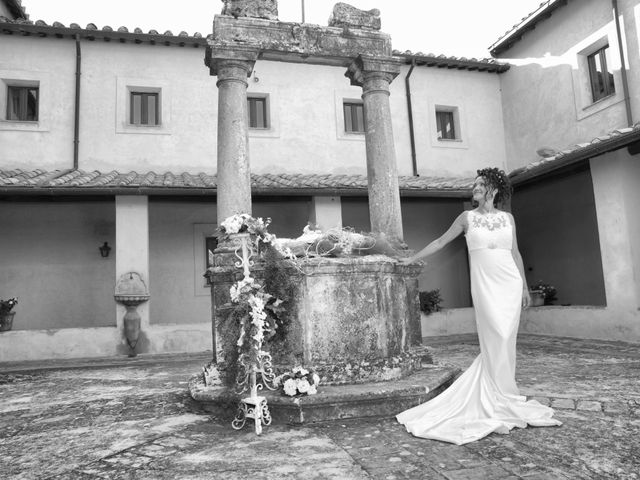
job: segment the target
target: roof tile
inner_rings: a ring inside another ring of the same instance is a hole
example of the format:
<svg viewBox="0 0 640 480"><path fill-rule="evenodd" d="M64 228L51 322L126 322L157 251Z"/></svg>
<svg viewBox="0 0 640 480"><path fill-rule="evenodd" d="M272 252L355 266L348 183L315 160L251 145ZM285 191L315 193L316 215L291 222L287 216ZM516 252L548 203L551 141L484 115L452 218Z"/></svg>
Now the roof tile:
<svg viewBox="0 0 640 480"><path fill-rule="evenodd" d="M163 175L152 172L139 173L134 171L126 173L114 171L103 173L98 171L68 170L45 171L40 169L29 171L17 170L0 170L0 186L20 188L31 187L43 188L48 190L85 189L89 192L96 189L105 188L111 189L152 188L163 190L176 189L215 189L217 185L217 177L203 172L197 174L165 172ZM324 190L337 191L359 191L365 193L368 187L367 175L349 174L251 174L252 189L262 192L297 192L302 193L306 190L320 191ZM434 192L454 192L471 189L473 178L433 177L399 177L400 189L405 192L429 191Z"/></svg>

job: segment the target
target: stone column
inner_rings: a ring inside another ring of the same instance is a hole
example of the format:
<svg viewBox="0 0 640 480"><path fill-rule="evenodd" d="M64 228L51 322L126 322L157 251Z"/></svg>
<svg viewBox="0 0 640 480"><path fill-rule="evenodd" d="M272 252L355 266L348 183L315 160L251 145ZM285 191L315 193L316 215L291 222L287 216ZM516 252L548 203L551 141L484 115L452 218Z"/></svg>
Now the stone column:
<svg viewBox="0 0 640 480"><path fill-rule="evenodd" d="M350 78L351 84L363 87L362 95L364 106L366 153L371 228L374 233L383 234L391 241L401 243L403 238L401 211L396 158L389 99L389 85L400 72L400 62L390 57L359 56L349 67L345 75Z"/></svg>
<svg viewBox="0 0 640 480"><path fill-rule="evenodd" d="M248 135L247 88L247 77L250 76L258 54L257 50L235 48L231 49L220 48L213 50L208 60L211 74L217 75L218 99L217 173L217 217L219 222L234 214L241 213L251 213L251 186Z"/></svg>
<svg viewBox="0 0 640 480"><path fill-rule="evenodd" d="M316 227L324 231L334 228L342 228L342 210L340 197L333 197L316 196L312 197L311 208L309 218L310 223L315 224Z"/></svg>

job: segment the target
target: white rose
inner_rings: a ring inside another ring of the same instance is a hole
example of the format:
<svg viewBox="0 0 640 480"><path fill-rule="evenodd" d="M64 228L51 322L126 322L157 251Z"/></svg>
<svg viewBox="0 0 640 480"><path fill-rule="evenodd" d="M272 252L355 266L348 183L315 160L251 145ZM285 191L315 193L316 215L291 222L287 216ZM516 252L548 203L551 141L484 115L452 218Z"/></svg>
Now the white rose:
<svg viewBox="0 0 640 480"><path fill-rule="evenodd" d="M286 395L293 396L297 393L296 381L290 378L284 382L283 386L284 392Z"/></svg>
<svg viewBox="0 0 640 480"><path fill-rule="evenodd" d="M317 393L317 389L315 385L311 385L307 393L309 395L313 395Z"/></svg>
<svg viewBox="0 0 640 480"><path fill-rule="evenodd" d="M299 380L298 381L297 388L300 393L307 393L309 390L311 386L307 380L305 379L301 379Z"/></svg>

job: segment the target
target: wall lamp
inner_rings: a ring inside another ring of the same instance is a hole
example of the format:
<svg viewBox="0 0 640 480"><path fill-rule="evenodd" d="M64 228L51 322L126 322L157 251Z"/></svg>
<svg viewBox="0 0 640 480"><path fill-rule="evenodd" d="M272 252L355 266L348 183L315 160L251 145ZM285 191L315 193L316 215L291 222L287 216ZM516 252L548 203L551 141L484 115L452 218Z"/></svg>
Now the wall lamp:
<svg viewBox="0 0 640 480"><path fill-rule="evenodd" d="M109 243L105 241L104 243L99 249L101 256L101 257L105 258L108 257L110 252L111 248L108 244Z"/></svg>

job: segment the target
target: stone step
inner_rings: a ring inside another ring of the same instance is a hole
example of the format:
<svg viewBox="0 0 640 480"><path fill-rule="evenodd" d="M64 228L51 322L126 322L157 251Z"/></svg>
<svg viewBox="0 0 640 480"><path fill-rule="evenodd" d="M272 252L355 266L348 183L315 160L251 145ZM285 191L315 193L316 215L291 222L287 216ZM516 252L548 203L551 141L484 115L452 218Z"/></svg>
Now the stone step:
<svg viewBox="0 0 640 480"><path fill-rule="evenodd" d="M303 424L335 420L374 417L388 417L435 397L450 385L460 371L457 367L444 364L427 365L405 378L384 382L319 386L317 394L292 397L287 396L278 391L261 390L258 395L265 397L274 423ZM240 400L248 394L239 395L224 387L205 387L201 374L193 377L189 383L190 396L197 402L204 411L232 419L236 412Z"/></svg>

